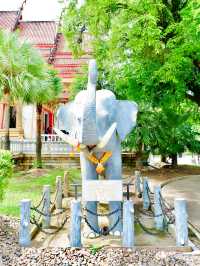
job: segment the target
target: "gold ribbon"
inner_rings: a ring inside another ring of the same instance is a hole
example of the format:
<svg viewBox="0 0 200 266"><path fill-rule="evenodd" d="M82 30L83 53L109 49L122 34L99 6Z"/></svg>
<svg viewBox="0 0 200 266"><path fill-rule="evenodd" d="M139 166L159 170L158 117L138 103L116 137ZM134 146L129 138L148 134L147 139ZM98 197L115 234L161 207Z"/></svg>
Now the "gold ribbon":
<svg viewBox="0 0 200 266"><path fill-rule="evenodd" d="M100 159L96 158L93 154L89 154L87 157L92 163L97 165L96 170L96 171L98 174L102 174L105 170L104 166L102 165L112 156L112 152L108 151L109 152L105 152Z"/></svg>
<svg viewBox="0 0 200 266"><path fill-rule="evenodd" d="M97 165L96 170L96 171L98 174L102 174L105 170L104 166L102 165L107 162L108 159L112 156L112 152L108 151L106 153L105 151L100 159L96 158L91 152L89 155L87 155L88 160L94 164L96 164ZM69 154L70 157L75 157L75 154L73 153L77 152L75 151L80 152L80 144L76 145L78 146L74 146L72 150Z"/></svg>

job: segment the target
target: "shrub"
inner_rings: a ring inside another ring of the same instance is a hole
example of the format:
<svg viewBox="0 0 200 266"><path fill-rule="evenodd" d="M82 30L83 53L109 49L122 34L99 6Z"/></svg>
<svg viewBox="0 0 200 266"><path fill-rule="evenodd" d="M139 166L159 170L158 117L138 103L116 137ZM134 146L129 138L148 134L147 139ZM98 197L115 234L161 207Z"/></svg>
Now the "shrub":
<svg viewBox="0 0 200 266"><path fill-rule="evenodd" d="M5 189L7 186L9 178L12 176L13 169L13 165L12 156L10 152L9 151L1 150L0 151L0 200L4 199L3 198L4 193Z"/></svg>

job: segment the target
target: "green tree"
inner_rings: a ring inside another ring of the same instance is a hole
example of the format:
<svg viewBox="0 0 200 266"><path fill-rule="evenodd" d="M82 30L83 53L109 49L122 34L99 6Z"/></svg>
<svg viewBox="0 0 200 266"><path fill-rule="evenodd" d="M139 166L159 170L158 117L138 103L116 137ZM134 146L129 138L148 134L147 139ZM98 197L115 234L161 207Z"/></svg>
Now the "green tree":
<svg viewBox="0 0 200 266"><path fill-rule="evenodd" d="M189 109L183 108L180 110L167 108L163 110L159 109L150 111L145 109L140 112L138 122L135 130L127 139L123 144L124 150L128 151L136 150L138 159L137 162L137 168L145 163L146 163L150 152L154 154L161 154L165 158L169 157L172 161L172 165L175 166L177 165L177 154L183 153L184 151L189 150L192 152L200 153L200 143L199 139L200 133L198 128L194 126L194 117L192 118L189 112Z"/></svg>
<svg viewBox="0 0 200 266"><path fill-rule="evenodd" d="M0 31L0 97L3 97L6 104L5 113L6 120L5 129L6 133L5 137L6 149L9 149L10 145L9 131L10 121L10 105L17 100L26 103L33 103L37 104L37 112L40 113L39 118L37 121L37 157L38 165L40 165L41 159L41 119L40 107L42 104L54 99L60 92L62 88L60 80L56 75L56 74L53 70L49 70L47 65L37 51L31 47L31 45L25 42L21 42L18 38L17 33L11 33Z"/></svg>
<svg viewBox="0 0 200 266"><path fill-rule="evenodd" d="M38 80L43 79L44 75L44 63L40 56L33 50L29 44L19 42L17 34L0 31L0 93L1 97L3 97L6 104L5 111L5 127L6 133L5 137L6 149L9 149L10 144L9 139L10 113L10 105L17 100L21 100L27 102L31 102L32 100L37 94L40 89L38 85Z"/></svg>
<svg viewBox="0 0 200 266"><path fill-rule="evenodd" d="M199 91L200 73L199 75L200 65L200 32L199 28L200 18L200 4L198 0L185 0L167 1L163 0L119 1L113 0L87 1L80 9L77 5L77 1L71 0L64 16L63 30L69 43L75 54L83 53L81 40L80 36L84 35L83 29L87 29L88 33L92 36L91 44L93 49L94 56L98 61L102 75L112 84L111 88L128 97L137 97L139 95L146 98L155 104L164 101L172 94L174 100L182 100L185 96L197 101L197 96L194 92Z"/></svg>
<svg viewBox="0 0 200 266"><path fill-rule="evenodd" d="M84 40L84 29L92 36L91 41L94 56L98 62L101 85L105 88L113 90L119 98L134 100L139 103L140 113L138 119L138 126L135 133L136 142L131 137L128 141L130 146L132 140L139 155L145 150L147 139L151 140L150 150L152 151L160 145L160 151L163 155L171 153L171 156L180 149L171 144L174 148L167 152L162 145L166 142L165 149L169 143L177 142L180 129L185 127L185 122L181 123L181 115L176 108L183 106L191 106L190 100L200 105L200 32L199 28L200 20L200 2L196 0L175 0L171 1L161 0L143 0L139 1L119 0L89 0L81 7L77 7L77 1L71 0L64 16L63 31L75 55L83 54L81 40ZM172 123L171 119L166 123L167 112L177 114L176 128ZM193 129L191 120L187 129L192 132L194 139L196 134ZM168 143L162 132L169 132L174 134L168 134ZM188 132L184 129L185 138Z"/></svg>

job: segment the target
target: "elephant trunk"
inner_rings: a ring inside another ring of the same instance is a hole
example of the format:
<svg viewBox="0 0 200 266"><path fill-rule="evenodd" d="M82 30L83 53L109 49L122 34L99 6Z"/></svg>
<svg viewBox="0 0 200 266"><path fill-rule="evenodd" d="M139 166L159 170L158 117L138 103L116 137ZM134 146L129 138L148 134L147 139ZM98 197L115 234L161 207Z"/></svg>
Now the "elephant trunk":
<svg viewBox="0 0 200 266"><path fill-rule="evenodd" d="M89 76L87 88L87 95L83 113L82 130L81 138L80 142L86 145L96 145L98 142L97 128L96 121L96 91L97 73L97 69L95 60L90 60L89 65Z"/></svg>

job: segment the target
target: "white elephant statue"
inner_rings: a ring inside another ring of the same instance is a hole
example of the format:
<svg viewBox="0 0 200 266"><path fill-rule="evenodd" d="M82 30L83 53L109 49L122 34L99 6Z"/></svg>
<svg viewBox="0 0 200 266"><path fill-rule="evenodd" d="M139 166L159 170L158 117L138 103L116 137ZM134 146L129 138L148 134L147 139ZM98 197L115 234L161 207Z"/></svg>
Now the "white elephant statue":
<svg viewBox="0 0 200 266"><path fill-rule="evenodd" d="M104 175L105 178L111 180L120 180L122 176L121 147L121 143L136 125L136 122L138 107L135 102L124 100L117 100L112 91L104 89L96 91L97 76L98 76L96 61L91 59L89 62L89 69L87 90L82 90L76 95L75 100L60 107L57 114L57 124L60 128L55 128L56 133L65 141L75 147L80 148L80 155L82 180L97 180L99 175ZM96 232L89 231L88 236L94 238L99 230L98 219L99 218L91 213L87 213L87 218L90 224L92 225ZM97 202L86 202L86 208L92 212L97 213ZM110 202L109 205L110 212L121 208L121 202ZM118 212L110 216L110 225L115 224L116 220L121 217L121 212ZM121 218L112 233L117 235L122 232Z"/></svg>

